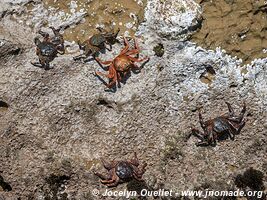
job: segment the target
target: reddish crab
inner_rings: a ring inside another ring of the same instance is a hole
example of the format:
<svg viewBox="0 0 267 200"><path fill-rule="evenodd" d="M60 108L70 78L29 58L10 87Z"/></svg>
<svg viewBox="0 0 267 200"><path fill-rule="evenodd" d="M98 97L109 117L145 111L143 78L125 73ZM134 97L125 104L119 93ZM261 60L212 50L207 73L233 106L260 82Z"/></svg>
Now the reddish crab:
<svg viewBox="0 0 267 200"><path fill-rule="evenodd" d="M109 65L108 72L110 73L106 74L100 72L96 72L97 75L104 76L110 79L110 83L106 86L110 88L115 84L116 84L116 81L121 81L122 77L123 76L124 76L129 72L131 68L134 68L140 70L140 69L136 64L135 66L135 62L141 62L145 60L146 60L150 59L147 57L140 59L139 59L135 57L131 57L130 55L138 55L140 50L136 41L136 39L134 39L135 47L134 49L129 50L129 44L126 38L124 37L125 46L121 51L119 55L113 60L111 61L102 61L98 58L95 59L100 63L104 65Z"/></svg>
<svg viewBox="0 0 267 200"><path fill-rule="evenodd" d="M194 128L192 130L192 134L199 138L201 141L195 144L198 146L209 145L216 145L216 140L221 136L224 134L228 134L231 140L232 139L233 140L235 135L239 133L244 126L246 120L244 119L244 115L246 111L246 106L245 102L241 111L240 115L235 115L235 114L230 104L231 103L225 102L226 103L228 107L229 113L204 122L201 114L199 111L199 121L202 128L204 132L203 133L198 130Z"/></svg>
<svg viewBox="0 0 267 200"><path fill-rule="evenodd" d="M126 182L132 179L136 179L138 181L143 181L142 176L145 173L147 164L145 162L139 169L139 161L137 157L136 153L134 153L134 157L130 160L126 161L113 161L109 163L102 159L101 160L103 164L104 168L108 170L108 176L102 175L101 173L95 172L94 174L100 178L102 179L101 182L109 187L114 187L118 185L120 183Z"/></svg>

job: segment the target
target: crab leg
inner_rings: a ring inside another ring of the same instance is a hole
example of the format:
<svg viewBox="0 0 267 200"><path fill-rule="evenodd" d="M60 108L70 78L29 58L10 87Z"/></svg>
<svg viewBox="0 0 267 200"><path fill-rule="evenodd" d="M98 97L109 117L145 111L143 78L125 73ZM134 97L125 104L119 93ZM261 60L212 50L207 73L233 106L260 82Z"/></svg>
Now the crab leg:
<svg viewBox="0 0 267 200"><path fill-rule="evenodd" d="M137 69L140 70L140 66L139 68L136 64L132 64L132 67Z"/></svg>
<svg viewBox="0 0 267 200"><path fill-rule="evenodd" d="M119 55L123 55L124 54L128 51L129 47L129 43L127 39L124 37L124 41L125 45L124 49L121 51Z"/></svg>
<svg viewBox="0 0 267 200"><path fill-rule="evenodd" d="M57 36L61 35L59 33L59 31L61 29L55 29L55 28L51 26L48 28L52 29L53 33Z"/></svg>
<svg viewBox="0 0 267 200"><path fill-rule="evenodd" d="M63 45L59 46L57 46L57 52L61 55L65 54L65 49Z"/></svg>
<svg viewBox="0 0 267 200"><path fill-rule="evenodd" d="M239 127L237 132L238 134L245 125L246 121L247 120L244 120L240 123L242 124L239 124Z"/></svg>
<svg viewBox="0 0 267 200"><path fill-rule="evenodd" d="M136 152L134 152L134 156L129 162L134 165L137 166L139 165L139 160L138 160Z"/></svg>
<svg viewBox="0 0 267 200"><path fill-rule="evenodd" d="M106 74L101 72L96 71L95 73L100 76L104 76L110 79L112 79L114 76L113 72L111 75L110 73Z"/></svg>
<svg viewBox="0 0 267 200"><path fill-rule="evenodd" d="M245 120L244 120L239 124L235 124L237 123L233 124L229 121L230 124L232 129L233 129L234 133L233 135L236 134L238 134L244 126L245 124Z"/></svg>
<svg viewBox="0 0 267 200"><path fill-rule="evenodd" d="M113 65L112 64L109 68L109 73L107 74L105 74L101 72L95 72L97 75L104 76L110 79L112 79L112 80L108 85L107 83L107 87L109 87L109 88L116 83L117 77L117 73Z"/></svg>
<svg viewBox="0 0 267 200"><path fill-rule="evenodd" d="M110 178L105 175L101 174L102 173L95 172L94 174L100 178L100 179L105 180L109 180Z"/></svg>
<svg viewBox="0 0 267 200"><path fill-rule="evenodd" d="M116 82L118 78L117 77L117 73L115 69L113 68L115 67L112 67L114 76L113 76L112 80L108 85L107 83L107 87L111 88Z"/></svg>
<svg viewBox="0 0 267 200"><path fill-rule="evenodd" d="M231 114L230 115L231 117L228 119L231 121L241 123L244 117L246 110L246 105L245 102L239 116L238 117L231 116Z"/></svg>
<svg viewBox="0 0 267 200"><path fill-rule="evenodd" d="M243 107L240 114L240 123L243 119L246 111L246 104L244 101L243 106Z"/></svg>
<svg viewBox="0 0 267 200"><path fill-rule="evenodd" d="M134 173L133 175L136 180L141 182L144 181L143 179L136 174Z"/></svg>
<svg viewBox="0 0 267 200"><path fill-rule="evenodd" d="M134 62L141 62L145 60L148 60L150 58L146 57L141 59L135 58L128 56L129 59Z"/></svg>
<svg viewBox="0 0 267 200"><path fill-rule="evenodd" d="M33 62L31 61L30 63L35 66L37 67L41 67L43 66L39 63L41 62Z"/></svg>
<svg viewBox="0 0 267 200"><path fill-rule="evenodd" d="M136 37L134 37L134 39L135 49L140 50L139 46L137 42Z"/></svg>
<svg viewBox="0 0 267 200"><path fill-rule="evenodd" d="M193 128L192 131L192 135L193 135L200 139L200 140L204 140L203 136L204 134L197 129Z"/></svg>
<svg viewBox="0 0 267 200"><path fill-rule="evenodd" d="M49 66L49 62L47 60L40 58L39 61L41 65L42 68L43 66L45 70L48 70L50 65Z"/></svg>
<svg viewBox="0 0 267 200"><path fill-rule="evenodd" d="M216 144L217 138L217 133L212 130L210 130L210 133L212 134L209 134L210 136L208 140L208 143L212 144Z"/></svg>
<svg viewBox="0 0 267 200"><path fill-rule="evenodd" d="M115 170L116 169L112 169L110 172L111 175L112 173L111 179L105 180L101 180L101 183L106 184L113 183L115 179L116 181L117 177Z"/></svg>
<svg viewBox="0 0 267 200"><path fill-rule="evenodd" d="M112 64L109 68L109 73L107 74L100 72L96 71L98 72L95 72L97 75L104 76L110 79L113 79L115 77L116 71L115 72L114 68Z"/></svg>
<svg viewBox="0 0 267 200"><path fill-rule="evenodd" d="M105 43L109 45L109 48L105 47L108 51L111 51L112 49L112 45L107 43Z"/></svg>
<svg viewBox="0 0 267 200"><path fill-rule="evenodd" d="M103 61L98 58L94 58L97 59L95 60L104 65L108 65L112 64L113 61Z"/></svg>
<svg viewBox="0 0 267 200"><path fill-rule="evenodd" d="M204 139L204 135L206 135L206 134L201 132L197 129L193 128L192 130L192 134L201 140L201 141L196 143L197 146L205 145L209 145L209 142Z"/></svg>
<svg viewBox="0 0 267 200"><path fill-rule="evenodd" d="M132 50L131 50L127 52L126 51L126 55L130 55L139 54L139 50L138 49L134 49Z"/></svg>
<svg viewBox="0 0 267 200"><path fill-rule="evenodd" d="M108 170L112 169L113 165L110 163L101 158L101 161L105 169L106 168Z"/></svg>
<svg viewBox="0 0 267 200"><path fill-rule="evenodd" d="M205 124L201 113L199 109L199 121L201 126L204 131L205 129Z"/></svg>
<svg viewBox="0 0 267 200"><path fill-rule="evenodd" d="M116 176L114 180L111 181L113 182L109 184L105 184L109 187L116 187L118 185L119 181L119 177Z"/></svg>
<svg viewBox="0 0 267 200"><path fill-rule="evenodd" d="M226 102L225 102L227 105L229 111L229 115L232 116L234 116L234 111L231 106L230 103Z"/></svg>
<svg viewBox="0 0 267 200"><path fill-rule="evenodd" d="M74 57L73 56L73 60L76 61L78 60L88 58L82 54Z"/></svg>
<svg viewBox="0 0 267 200"><path fill-rule="evenodd" d="M140 176L141 176L145 173L146 169L145 169L147 165L147 163L144 163L140 169L139 169L137 174Z"/></svg>
<svg viewBox="0 0 267 200"><path fill-rule="evenodd" d="M237 130L234 131L230 129L229 132L229 136L231 140L234 140L235 135L236 131Z"/></svg>
<svg viewBox="0 0 267 200"><path fill-rule="evenodd" d="M121 75L120 73L117 73L117 80L120 81L122 80ZM124 73L123 76L125 76Z"/></svg>
<svg viewBox="0 0 267 200"><path fill-rule="evenodd" d="M114 38L116 38L117 37L119 32L120 32L120 28L118 28L116 34L115 32Z"/></svg>
<svg viewBox="0 0 267 200"><path fill-rule="evenodd" d="M44 41L47 42L51 41L50 40L50 38L49 34L40 30L37 32L44 37Z"/></svg>

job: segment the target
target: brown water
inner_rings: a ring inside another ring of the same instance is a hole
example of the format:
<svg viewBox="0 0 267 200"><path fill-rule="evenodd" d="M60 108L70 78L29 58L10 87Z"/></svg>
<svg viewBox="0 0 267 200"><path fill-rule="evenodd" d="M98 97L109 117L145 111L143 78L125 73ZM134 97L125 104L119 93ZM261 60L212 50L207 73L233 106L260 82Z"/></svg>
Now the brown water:
<svg viewBox="0 0 267 200"><path fill-rule="evenodd" d="M243 59L244 63L248 63L256 58L265 58L267 55L264 51L267 47L267 0L257 0L259 1L251 0L218 0L214 1L206 0L196 0L203 7L203 19L202 28L192 36L192 40L205 48L209 48L214 49L219 46L226 50L230 54Z"/></svg>
<svg viewBox="0 0 267 200"><path fill-rule="evenodd" d="M82 41L89 39L87 38L98 31L94 28L98 25L110 26L111 22L114 24L114 28L120 28L121 30L120 34L124 34L127 30L130 36L134 34L139 23L143 21L144 15L144 11L145 3L143 4L135 0L80 0L78 1L74 1L77 5L75 10L87 12L88 15L85 19L85 21L72 28L68 28L64 33L64 38L69 41L77 41L78 39ZM47 9L54 10L50 8L55 8L55 12L63 11L66 13L72 13L70 6L71 0L43 0L44 4Z"/></svg>

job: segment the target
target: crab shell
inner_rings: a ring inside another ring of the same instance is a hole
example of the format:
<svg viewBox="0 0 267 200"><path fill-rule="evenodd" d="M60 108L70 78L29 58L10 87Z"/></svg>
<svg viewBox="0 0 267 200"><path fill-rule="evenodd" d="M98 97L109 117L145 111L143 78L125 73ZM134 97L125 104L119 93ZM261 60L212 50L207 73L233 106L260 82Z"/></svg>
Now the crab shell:
<svg viewBox="0 0 267 200"><path fill-rule="evenodd" d="M92 36L89 40L90 44L94 46L102 46L106 40L106 38L102 35L100 34L96 34Z"/></svg>
<svg viewBox="0 0 267 200"><path fill-rule="evenodd" d="M114 59L114 65L117 71L120 72L125 72L129 70L133 64L133 63L127 56L123 55L121 56L119 56Z"/></svg>
<svg viewBox="0 0 267 200"><path fill-rule="evenodd" d="M230 127L229 126L229 121L227 119L220 117L218 117L214 119L214 123L213 130L218 133L222 133L228 131Z"/></svg>
<svg viewBox="0 0 267 200"><path fill-rule="evenodd" d="M58 36L56 36L52 38L51 41L54 45L60 45L65 42L61 40L63 39L62 38Z"/></svg>
<svg viewBox="0 0 267 200"><path fill-rule="evenodd" d="M53 43L49 42L41 42L41 43L37 45L39 46L37 46L39 50L41 55L44 56L51 57L55 57L57 53L57 51L56 47Z"/></svg>
<svg viewBox="0 0 267 200"><path fill-rule="evenodd" d="M116 173L119 178L124 180L129 179L133 177L134 170L132 166L132 165L127 162L123 161L120 161L116 166L115 171Z"/></svg>

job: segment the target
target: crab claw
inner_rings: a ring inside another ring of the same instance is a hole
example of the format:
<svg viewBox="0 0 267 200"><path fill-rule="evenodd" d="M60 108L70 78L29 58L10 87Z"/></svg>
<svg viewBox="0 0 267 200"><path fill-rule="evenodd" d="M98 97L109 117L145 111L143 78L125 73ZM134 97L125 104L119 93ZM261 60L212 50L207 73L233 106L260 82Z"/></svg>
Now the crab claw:
<svg viewBox="0 0 267 200"><path fill-rule="evenodd" d="M97 71L94 71L94 73L91 73L95 76L99 76L97 73Z"/></svg>
<svg viewBox="0 0 267 200"><path fill-rule="evenodd" d="M50 26L48 27L54 31L52 32L59 32L60 28L58 29L54 28L56 27Z"/></svg>
<svg viewBox="0 0 267 200"><path fill-rule="evenodd" d="M35 45L38 46L41 42L39 38L37 37L35 37L34 40Z"/></svg>

